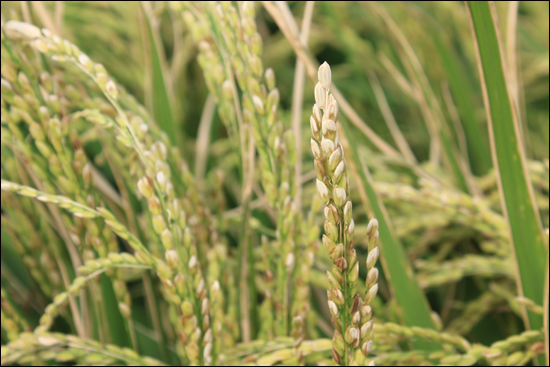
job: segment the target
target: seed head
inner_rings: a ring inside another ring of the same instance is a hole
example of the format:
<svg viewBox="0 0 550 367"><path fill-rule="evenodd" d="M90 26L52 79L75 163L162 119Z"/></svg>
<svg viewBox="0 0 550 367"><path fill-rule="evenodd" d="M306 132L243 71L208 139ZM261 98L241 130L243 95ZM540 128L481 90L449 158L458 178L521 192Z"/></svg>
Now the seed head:
<svg viewBox="0 0 550 367"><path fill-rule="evenodd" d="M321 153L321 151L317 142L313 139L311 139L310 142L312 152L313 156L317 159L321 159L322 158Z"/></svg>
<svg viewBox="0 0 550 367"><path fill-rule="evenodd" d="M360 330L360 335L362 339L366 338L372 330L373 326L373 324L372 320L369 321L364 323Z"/></svg>
<svg viewBox="0 0 550 367"><path fill-rule="evenodd" d="M338 165L334 171L333 180L338 183L340 182L340 180L343 176L343 174L345 170L345 162L343 159Z"/></svg>
<svg viewBox="0 0 550 367"><path fill-rule="evenodd" d="M255 108L257 112L261 115L263 115L265 114L265 110L264 105L261 98L259 96L255 95L254 95L252 99L253 99L254 108Z"/></svg>
<svg viewBox="0 0 550 367"><path fill-rule="evenodd" d="M167 183L165 174L161 171L159 171L156 176L157 181L162 191L163 189L163 192L166 188L166 183Z"/></svg>
<svg viewBox="0 0 550 367"><path fill-rule="evenodd" d="M352 218L348 226L348 233L350 237L353 237L355 228L354 220Z"/></svg>
<svg viewBox="0 0 550 367"><path fill-rule="evenodd" d="M338 225L340 220L338 211L333 205L329 205L324 208L325 219L335 225Z"/></svg>
<svg viewBox="0 0 550 367"><path fill-rule="evenodd" d="M318 125L319 126L320 126L322 119L322 115L319 106L316 104L314 104L313 108L312 115L316 121Z"/></svg>
<svg viewBox="0 0 550 367"><path fill-rule="evenodd" d="M326 113L326 117L334 121L338 121L338 115L339 111L338 104L336 100L333 100L328 107Z"/></svg>
<svg viewBox="0 0 550 367"><path fill-rule="evenodd" d="M322 181L318 180L317 181L317 190L320 197L322 201L326 204L327 204L330 199L328 188L326 186Z"/></svg>
<svg viewBox="0 0 550 367"><path fill-rule="evenodd" d="M333 341L333 351L335 350L340 353L343 354L343 353L345 346L344 342L344 338L340 332L336 331L334 332Z"/></svg>
<svg viewBox="0 0 550 367"><path fill-rule="evenodd" d="M314 165L317 177L320 180L324 180L326 175L325 169L323 164L320 160L316 158L314 161Z"/></svg>
<svg viewBox="0 0 550 367"><path fill-rule="evenodd" d="M275 76L274 72L272 68L268 68L265 72L265 78L266 84L269 90L272 90L274 87L275 89Z"/></svg>
<svg viewBox="0 0 550 367"><path fill-rule="evenodd" d="M342 244L339 244L335 246L329 251L329 257L333 260L335 260L342 257L344 252L344 248Z"/></svg>
<svg viewBox="0 0 550 367"><path fill-rule="evenodd" d="M365 303L369 303L370 304L372 300L376 297L378 290L378 284L374 284L369 290L365 298Z"/></svg>
<svg viewBox="0 0 550 367"><path fill-rule="evenodd" d="M225 80L222 84L222 91L224 98L225 98L229 100L231 99L233 95L233 91L232 84L230 80Z"/></svg>
<svg viewBox="0 0 550 367"><path fill-rule="evenodd" d="M361 319L360 314L360 312L357 312L353 314L351 322L356 328L358 324L359 325Z"/></svg>
<svg viewBox="0 0 550 367"><path fill-rule="evenodd" d="M115 83L111 80L109 80L106 85L105 88L110 97L114 99L115 100L117 100L118 96L118 91Z"/></svg>
<svg viewBox="0 0 550 367"><path fill-rule="evenodd" d="M167 252L166 250L165 256L167 264L173 269L175 269L178 267L179 263L179 257L176 251L174 250L168 250Z"/></svg>
<svg viewBox="0 0 550 367"><path fill-rule="evenodd" d="M166 223L162 215L156 215L152 218L152 222L153 228L155 232L156 233L160 235L166 228Z"/></svg>
<svg viewBox="0 0 550 367"><path fill-rule="evenodd" d="M331 250L335 245L335 243L329 236L325 235L324 234L322 240L323 246L327 252Z"/></svg>
<svg viewBox="0 0 550 367"><path fill-rule="evenodd" d="M335 135L336 135L337 131L336 125L334 121L330 119L324 119L322 123L322 127L323 137L324 137L328 139L334 139Z"/></svg>
<svg viewBox="0 0 550 367"><path fill-rule="evenodd" d="M184 301L181 306L181 310L184 316L185 315L192 315L194 312L194 308L192 303L188 301Z"/></svg>
<svg viewBox="0 0 550 367"><path fill-rule="evenodd" d="M340 289L341 287L341 285L333 274L329 271L327 271L327 279L329 284L331 288L336 288Z"/></svg>
<svg viewBox="0 0 550 367"><path fill-rule="evenodd" d="M138 180L137 185L138 189L143 196L147 199L149 199L153 194L153 189L150 183L146 177L145 177Z"/></svg>
<svg viewBox="0 0 550 367"><path fill-rule="evenodd" d="M198 264L197 257L193 255L190 259L188 264L189 268L190 269L194 269Z"/></svg>
<svg viewBox="0 0 550 367"><path fill-rule="evenodd" d="M352 219L352 205L351 201L348 201L344 207L344 219L345 223L350 223L350 222Z"/></svg>
<svg viewBox="0 0 550 367"><path fill-rule="evenodd" d="M315 100L319 108L323 109L325 108L326 96L326 90L320 82L315 86L315 88L314 92Z"/></svg>
<svg viewBox="0 0 550 367"><path fill-rule="evenodd" d="M353 283L357 281L359 276L359 263L357 262L355 262L349 273L349 279L351 283Z"/></svg>
<svg viewBox="0 0 550 367"><path fill-rule="evenodd" d="M330 157L334 151L335 149L335 145L333 141L329 139L325 139L325 137L321 142L321 147L326 157Z"/></svg>
<svg viewBox="0 0 550 367"><path fill-rule="evenodd" d="M332 170L334 170L342 160L342 152L340 148L336 148L329 158L329 165Z"/></svg>
<svg viewBox="0 0 550 367"><path fill-rule="evenodd" d="M335 302L329 300L328 303L329 309L331 313L332 316L337 317L338 315L338 308Z"/></svg>
<svg viewBox="0 0 550 367"><path fill-rule="evenodd" d="M378 219L372 218L369 223L367 229L367 236L372 237L374 233L378 230L378 226L379 224L377 220Z"/></svg>
<svg viewBox="0 0 550 367"><path fill-rule="evenodd" d="M347 196L346 194L346 190L342 187L336 186L333 190L333 196L335 204L339 207L341 207L345 204Z"/></svg>
<svg viewBox="0 0 550 367"><path fill-rule="evenodd" d="M331 69L328 63L326 61L319 67L318 72L318 79L321 85L327 90L329 90L331 85Z"/></svg>
<svg viewBox="0 0 550 367"><path fill-rule="evenodd" d="M331 300L337 305L342 306L344 303L344 298L342 293L339 289L335 288L333 288L330 293L331 297Z"/></svg>
<svg viewBox="0 0 550 367"><path fill-rule="evenodd" d="M369 269L373 268L375 264L378 259L379 255L379 251L378 246L371 251L369 252L366 263L367 267L367 269Z"/></svg>
<svg viewBox="0 0 550 367"><path fill-rule="evenodd" d="M293 270L295 262L295 258L293 252L292 254L291 252L287 254L285 262L285 265L287 272L291 272Z"/></svg>
<svg viewBox="0 0 550 367"><path fill-rule="evenodd" d="M337 241L338 239L338 228L332 223L328 221L325 221L324 228L326 235L332 239L333 241Z"/></svg>
<svg viewBox="0 0 550 367"><path fill-rule="evenodd" d="M313 116L310 116L310 124L312 135L316 140L319 140L320 138L320 132L316 122Z"/></svg>
<svg viewBox="0 0 550 367"><path fill-rule="evenodd" d="M20 21L11 20L6 22L3 26L3 28L8 38L16 40L25 39L33 39L37 38L41 36L40 29L34 25Z"/></svg>
<svg viewBox="0 0 550 367"><path fill-rule="evenodd" d="M370 269L367 275L366 284L367 289L369 289L377 282L379 274L379 272L377 268L374 268Z"/></svg>
<svg viewBox="0 0 550 367"><path fill-rule="evenodd" d="M207 298L204 298L202 302L201 309L201 313L202 315L206 315L209 314L209 302Z"/></svg>

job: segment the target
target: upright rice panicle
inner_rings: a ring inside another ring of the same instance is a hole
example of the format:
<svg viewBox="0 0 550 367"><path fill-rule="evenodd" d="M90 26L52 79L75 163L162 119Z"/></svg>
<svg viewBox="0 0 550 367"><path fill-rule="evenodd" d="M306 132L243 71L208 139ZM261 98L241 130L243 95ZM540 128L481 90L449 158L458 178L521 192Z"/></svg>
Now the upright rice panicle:
<svg viewBox="0 0 550 367"><path fill-rule="evenodd" d="M312 134L311 145L317 177L317 191L325 206L324 212L326 221L324 226L323 245L333 263L332 269L327 274L330 289L328 293L328 303L332 318L332 323L335 328L332 353L333 359L340 365L347 365L357 363L355 353L358 348L366 355L372 350L371 335L372 331L371 310L369 304L376 295L378 274L373 262L369 263L369 276L367 280L367 295L364 302L357 293L357 285L359 274L359 266L355 249L353 247L353 238L355 226L352 216L352 204L349 197L349 184L343 147L339 139L336 125L338 121L338 103L330 92L331 82L331 68L326 62L319 67L318 74L319 81L315 87L315 103L310 121ZM376 240L373 240L372 258L377 258ZM374 233L377 222L371 221L369 228Z"/></svg>
<svg viewBox="0 0 550 367"><path fill-rule="evenodd" d="M272 69L265 70L261 61L262 39L256 28L255 17L255 6L253 2L214 2L206 4L189 3L185 4L172 3L174 10L183 10L181 15L191 30L199 48L199 64L203 70L209 91L217 99L219 113L227 128L230 136L236 142L243 127L250 127L258 154L262 185L269 205L275 209L277 217L276 242L263 246L267 261L265 262L270 288L263 305L262 330L265 335L297 335L297 340L301 340L304 310L307 306L298 292L291 292L297 287L289 287L290 282L300 282L301 277L293 275L302 270L295 264L303 249L297 245L299 220L292 205L297 178L293 177L293 166L296 158L292 131L285 127L279 116L278 108L280 93L276 86L275 75ZM242 92L240 99L236 87ZM242 127L237 121L242 118ZM213 31L219 27L220 32ZM291 318L295 321L290 325Z"/></svg>

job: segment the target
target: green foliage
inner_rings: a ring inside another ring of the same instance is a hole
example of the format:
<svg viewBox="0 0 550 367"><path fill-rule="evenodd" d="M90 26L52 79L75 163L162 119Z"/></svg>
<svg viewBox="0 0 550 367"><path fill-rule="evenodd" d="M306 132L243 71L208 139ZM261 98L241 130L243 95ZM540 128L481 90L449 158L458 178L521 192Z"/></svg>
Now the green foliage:
<svg viewBox="0 0 550 367"><path fill-rule="evenodd" d="M2 238L1 309L2 365L474 365L528 365L548 360L548 224L549 220L548 111L548 3L424 2L391 3L363 2L260 2L2 2L1 107L1 210ZM291 126L291 111L301 111L301 124ZM295 67L297 58L303 64L307 78ZM292 90L305 91L301 99Z"/></svg>

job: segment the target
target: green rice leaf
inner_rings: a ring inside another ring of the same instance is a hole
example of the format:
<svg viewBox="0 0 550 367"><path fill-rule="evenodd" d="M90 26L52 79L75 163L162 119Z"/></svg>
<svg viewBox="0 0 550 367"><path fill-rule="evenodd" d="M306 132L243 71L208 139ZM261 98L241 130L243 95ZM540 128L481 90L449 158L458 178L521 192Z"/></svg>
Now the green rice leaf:
<svg viewBox="0 0 550 367"><path fill-rule="evenodd" d="M172 144L178 146L178 132L175 123L164 74L163 62L161 50L162 50L162 45L159 37L156 37L155 32L151 24L151 20L146 13L145 20L148 38L150 56L150 71L152 80L151 91L151 95L153 114L161 129L166 132Z"/></svg>
<svg viewBox="0 0 550 367"><path fill-rule="evenodd" d="M542 227L530 178L527 172L525 153L522 145L521 132L517 117L517 112L511 102L504 70L504 63L498 37L498 30L494 22L490 2L469 2L468 6L470 11L480 66L481 78L488 122L493 160L497 175L502 207L507 219L515 255L519 293L539 305L543 305L543 297L545 266L548 255L543 242ZM542 327L542 316L529 312L525 322L527 328L539 331Z"/></svg>

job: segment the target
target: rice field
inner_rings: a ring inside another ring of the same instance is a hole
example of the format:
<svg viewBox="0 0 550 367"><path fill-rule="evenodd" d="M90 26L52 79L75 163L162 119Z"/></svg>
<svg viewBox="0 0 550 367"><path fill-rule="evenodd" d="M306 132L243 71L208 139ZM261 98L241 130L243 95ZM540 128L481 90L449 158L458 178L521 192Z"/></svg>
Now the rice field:
<svg viewBox="0 0 550 367"><path fill-rule="evenodd" d="M1 2L1 365L105 365L264 366L403 365L500 366L548 365L549 233L549 6L547 2L271 2L133 1L125 2Z"/></svg>

